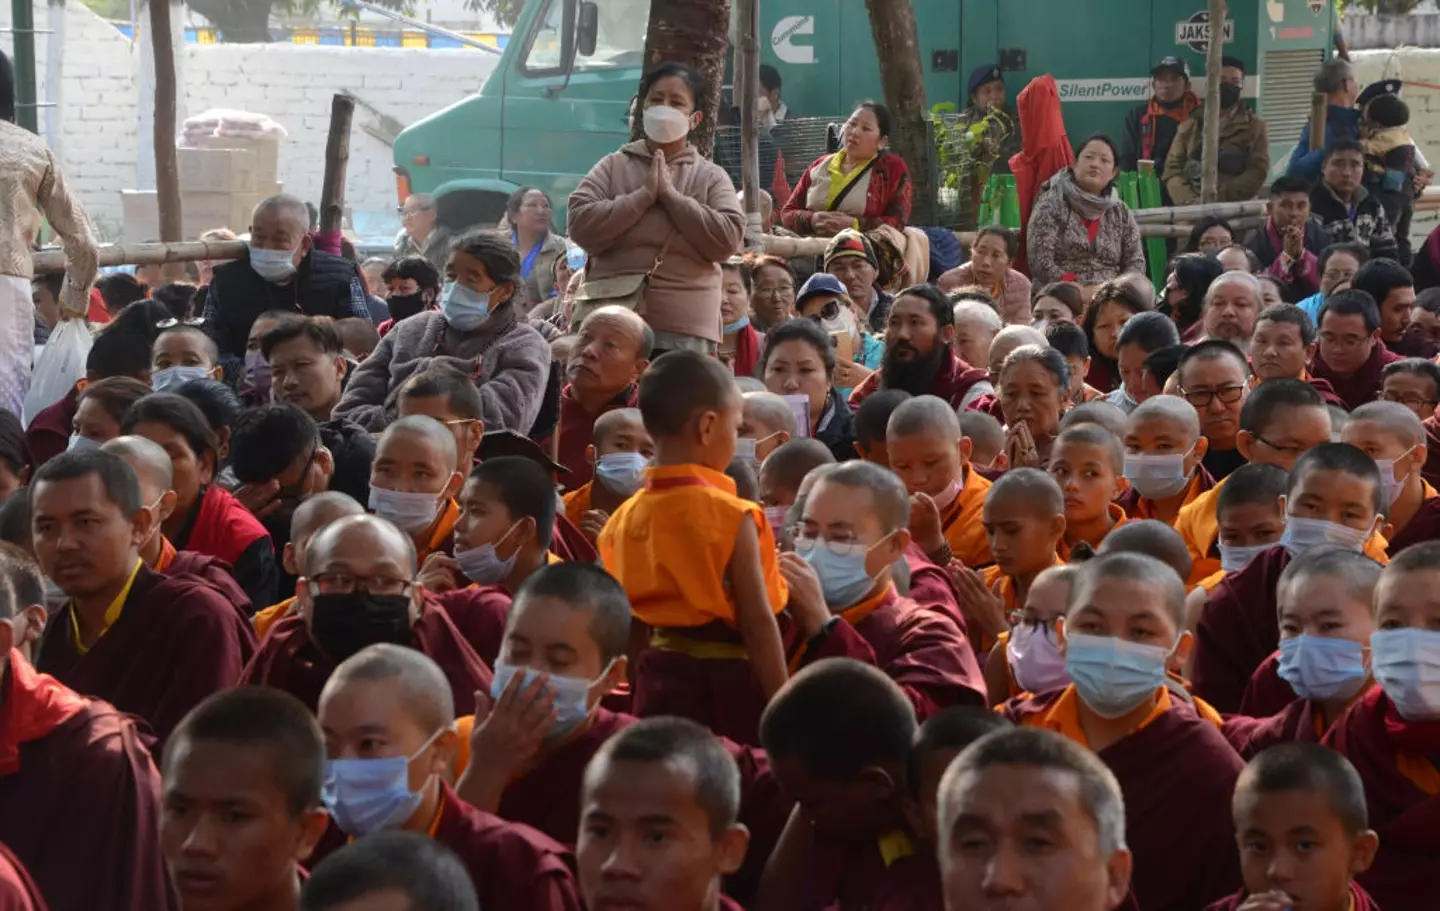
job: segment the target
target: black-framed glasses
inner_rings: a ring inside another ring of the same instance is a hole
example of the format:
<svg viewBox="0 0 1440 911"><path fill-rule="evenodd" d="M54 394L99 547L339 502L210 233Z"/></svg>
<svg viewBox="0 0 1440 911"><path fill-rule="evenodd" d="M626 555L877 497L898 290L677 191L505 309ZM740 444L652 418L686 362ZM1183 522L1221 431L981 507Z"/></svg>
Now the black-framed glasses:
<svg viewBox="0 0 1440 911"><path fill-rule="evenodd" d="M415 585L414 581L388 576L362 576L346 572L319 573L308 580L312 594L350 594L359 591L374 595L388 596L397 595L408 597L414 593Z"/></svg>
<svg viewBox="0 0 1440 911"><path fill-rule="evenodd" d="M179 319L173 317L156 321L156 328L163 330L178 327L176 326L197 327L201 327L205 325L206 319L202 316L193 318Z"/></svg>
<svg viewBox="0 0 1440 911"><path fill-rule="evenodd" d="M1254 435L1254 439L1276 452L1280 454L1290 456L1301 456L1306 451L1304 447L1292 445L1286 446L1279 445L1259 435Z"/></svg>
<svg viewBox="0 0 1440 911"><path fill-rule="evenodd" d="M1419 408L1434 408L1439 402L1428 400L1419 394L1403 395L1386 392L1382 390L1376 393L1376 400L1401 404L1413 410Z"/></svg>
<svg viewBox="0 0 1440 911"><path fill-rule="evenodd" d="M1183 397L1193 406L1198 409L1209 406L1214 399L1218 397L1223 404L1230 405L1235 404L1243 397L1246 388L1244 384L1224 386L1214 390L1181 390Z"/></svg>

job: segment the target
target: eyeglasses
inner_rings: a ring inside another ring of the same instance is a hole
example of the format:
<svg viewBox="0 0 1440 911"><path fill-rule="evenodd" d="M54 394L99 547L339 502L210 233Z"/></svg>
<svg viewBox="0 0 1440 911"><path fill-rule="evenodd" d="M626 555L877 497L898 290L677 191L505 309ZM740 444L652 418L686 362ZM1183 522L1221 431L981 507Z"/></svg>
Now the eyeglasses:
<svg viewBox="0 0 1440 911"><path fill-rule="evenodd" d="M1224 386L1214 390L1181 390L1182 396L1193 406L1198 409L1208 407L1217 396L1223 404L1229 405L1234 404L1242 398L1246 388L1244 384Z"/></svg>
<svg viewBox="0 0 1440 911"><path fill-rule="evenodd" d="M842 540L831 540L812 535L805 534L803 525L797 524L791 527L791 533L794 540L796 552L802 555L822 545L826 550L837 556L850 556L858 552L863 553L868 551L867 545L853 537Z"/></svg>
<svg viewBox="0 0 1440 911"><path fill-rule="evenodd" d="M1011 627L1017 627L1023 624L1042 630L1048 636L1052 636L1056 625L1057 618L1051 618L1047 620L1037 619L1026 620L1022 609L1009 610L1006 615L1007 621Z"/></svg>
<svg viewBox="0 0 1440 911"><path fill-rule="evenodd" d="M1320 341L1326 346L1344 350L1354 350L1359 348L1373 336L1356 336L1352 335L1340 336L1325 332L1320 332Z"/></svg>
<svg viewBox="0 0 1440 911"><path fill-rule="evenodd" d="M1389 393L1382 390L1376 396L1377 400L1382 401L1401 404L1413 410L1420 408L1432 408L1438 404L1435 400L1428 400L1417 394L1402 395L1393 393Z"/></svg>
<svg viewBox="0 0 1440 911"><path fill-rule="evenodd" d="M373 595L390 596L398 595L408 597L413 594L415 585L412 581L384 576L363 576L342 572L316 574L308 580L312 595L327 594L350 594L360 591Z"/></svg>
<svg viewBox="0 0 1440 911"><path fill-rule="evenodd" d="M182 320L174 317L160 320L156 322L156 328L164 330L179 326L194 327L200 327L205 325L205 318L203 317L190 318Z"/></svg>
<svg viewBox="0 0 1440 911"><path fill-rule="evenodd" d="M1298 457L1306 452L1305 447L1292 445L1288 446L1281 446L1258 435L1254 435L1254 439L1258 442L1263 444L1274 451L1282 455Z"/></svg>

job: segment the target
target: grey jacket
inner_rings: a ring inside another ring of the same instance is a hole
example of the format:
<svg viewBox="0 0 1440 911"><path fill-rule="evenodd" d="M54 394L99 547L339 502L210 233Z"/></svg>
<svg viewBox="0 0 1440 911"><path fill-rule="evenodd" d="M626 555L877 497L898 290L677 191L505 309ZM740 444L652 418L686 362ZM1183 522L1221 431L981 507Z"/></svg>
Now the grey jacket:
<svg viewBox="0 0 1440 911"><path fill-rule="evenodd" d="M351 421L378 433L397 417L397 401L400 388L409 377L435 362L446 363L473 377L482 401L482 417L488 430L509 429L528 434L540 411L552 361L548 343L523 319L517 321L513 306L507 305L496 311L476 330L462 334L450 329L439 310L424 311L396 323L372 354L354 370L332 417Z"/></svg>
<svg viewBox="0 0 1440 911"><path fill-rule="evenodd" d="M1027 249L1031 281L1037 287L1060 280L1064 274L1074 273L1081 284L1101 283L1130 272L1145 273L1145 261L1138 224L1127 206L1118 201L1102 214L1096 239L1092 245L1081 216L1072 210L1053 180L1044 185L1033 209L1027 229Z"/></svg>

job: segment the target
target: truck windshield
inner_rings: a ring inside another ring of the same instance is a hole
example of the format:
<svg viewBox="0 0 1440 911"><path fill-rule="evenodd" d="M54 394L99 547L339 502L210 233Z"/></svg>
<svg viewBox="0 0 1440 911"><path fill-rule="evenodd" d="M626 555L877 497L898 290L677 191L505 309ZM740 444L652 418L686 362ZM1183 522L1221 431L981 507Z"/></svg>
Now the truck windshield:
<svg viewBox="0 0 1440 911"><path fill-rule="evenodd" d="M576 70L589 70L639 68L643 62L643 53L651 0L598 0L599 14L598 35L595 53L589 57L579 58L576 62Z"/></svg>

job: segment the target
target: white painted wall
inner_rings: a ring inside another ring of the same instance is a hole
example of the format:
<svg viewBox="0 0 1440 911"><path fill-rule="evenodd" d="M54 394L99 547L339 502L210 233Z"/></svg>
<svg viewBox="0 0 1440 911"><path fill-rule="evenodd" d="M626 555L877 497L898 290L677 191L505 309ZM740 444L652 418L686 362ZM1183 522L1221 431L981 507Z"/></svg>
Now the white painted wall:
<svg viewBox="0 0 1440 911"><path fill-rule="evenodd" d="M224 44L185 46L178 68L183 75L181 107L193 115L218 106L268 114L290 131L280 155L280 177L287 190L319 203L331 97L346 88L363 102L406 125L480 90L499 58L472 50L444 50ZM121 34L79 2L65 3L66 28L60 115L62 155L67 176L105 239L119 239L121 220L120 189L135 189L139 146L139 52ZM396 203L391 148L362 128L378 119L362 105L357 106L348 175L347 203L353 211L393 212ZM37 40L39 90L43 101L55 95L46 84L46 40ZM35 0L37 28L47 21L47 0ZM0 3L0 26L10 26L10 3ZM11 53L11 35L0 33L0 47Z"/></svg>

